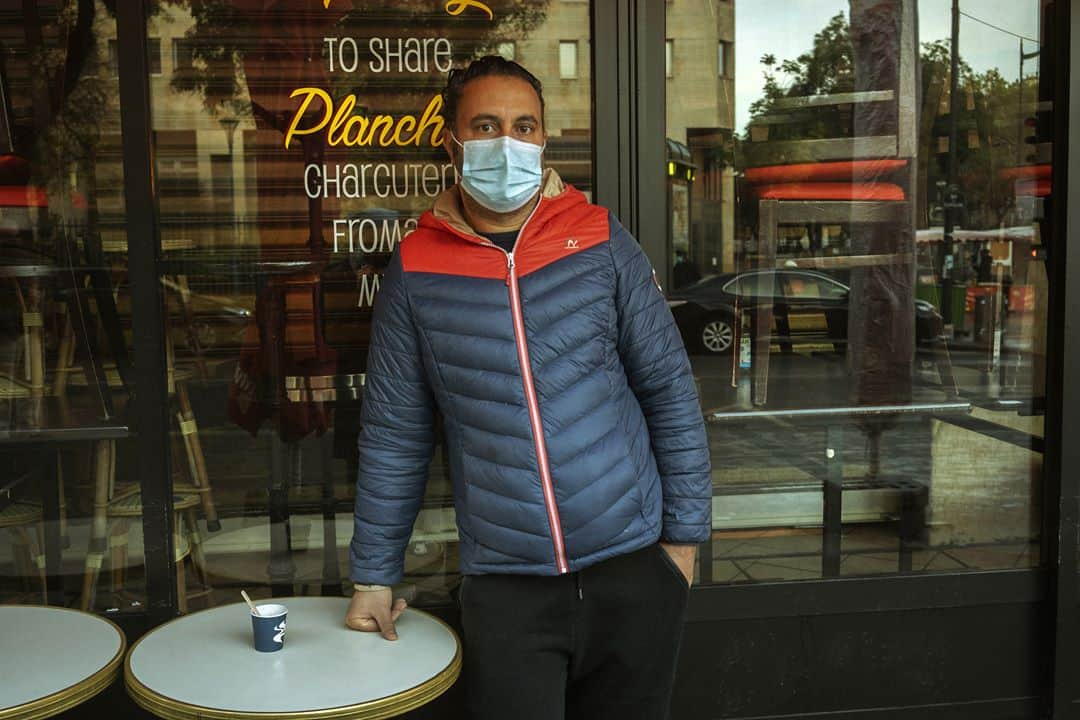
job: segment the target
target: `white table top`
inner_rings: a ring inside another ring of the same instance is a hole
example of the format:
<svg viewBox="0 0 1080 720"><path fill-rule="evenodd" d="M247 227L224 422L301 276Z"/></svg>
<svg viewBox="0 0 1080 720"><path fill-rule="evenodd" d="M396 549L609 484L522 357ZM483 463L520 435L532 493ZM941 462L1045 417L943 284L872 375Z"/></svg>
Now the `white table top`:
<svg viewBox="0 0 1080 720"><path fill-rule="evenodd" d="M15 718L27 720L55 715L88 699L105 689L117 677L126 646L124 635L113 622L96 615L66 608L0 604L0 719Z"/></svg>
<svg viewBox="0 0 1080 720"><path fill-rule="evenodd" d="M407 609L397 623L399 639L390 643L377 634L350 630L343 624L348 598L297 597L272 600L288 607L288 627L283 650L264 654L253 649L250 612L243 602L186 615L152 630L133 646L124 672L129 693L144 708L164 718L390 718L432 700L451 686L461 670L460 641L445 623L421 611Z"/></svg>

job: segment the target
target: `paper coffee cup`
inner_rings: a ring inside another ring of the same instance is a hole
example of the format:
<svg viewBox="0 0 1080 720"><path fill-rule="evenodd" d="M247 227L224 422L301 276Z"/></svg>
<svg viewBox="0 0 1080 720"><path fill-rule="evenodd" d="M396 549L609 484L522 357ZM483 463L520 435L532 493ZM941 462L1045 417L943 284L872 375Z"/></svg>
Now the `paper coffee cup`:
<svg viewBox="0 0 1080 720"><path fill-rule="evenodd" d="M285 637L287 608L280 604L264 604L256 606L259 614L251 613L255 650L262 652L272 652L280 650L283 646Z"/></svg>

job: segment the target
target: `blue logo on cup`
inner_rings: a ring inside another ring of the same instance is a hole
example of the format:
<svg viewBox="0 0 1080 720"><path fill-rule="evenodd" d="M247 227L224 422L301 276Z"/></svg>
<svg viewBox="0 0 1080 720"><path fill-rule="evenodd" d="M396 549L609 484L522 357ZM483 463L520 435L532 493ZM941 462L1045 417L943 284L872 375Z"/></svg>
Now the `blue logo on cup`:
<svg viewBox="0 0 1080 720"><path fill-rule="evenodd" d="M251 614L255 650L262 652L273 652L279 650L283 647L287 623L286 617L287 609L284 605L276 604L264 604L257 607L259 614Z"/></svg>

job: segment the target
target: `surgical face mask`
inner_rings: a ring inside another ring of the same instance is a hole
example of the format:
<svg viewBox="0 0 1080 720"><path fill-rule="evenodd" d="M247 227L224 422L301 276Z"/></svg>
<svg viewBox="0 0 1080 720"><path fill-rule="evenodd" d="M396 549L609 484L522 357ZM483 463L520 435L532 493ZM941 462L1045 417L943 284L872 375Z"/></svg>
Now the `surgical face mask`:
<svg viewBox="0 0 1080 720"><path fill-rule="evenodd" d="M509 213L522 207L532 198L540 187L542 175L541 158L544 147L505 136L487 139L468 140L463 143L452 135L452 139L463 148L462 186L474 200L482 206L496 213Z"/></svg>

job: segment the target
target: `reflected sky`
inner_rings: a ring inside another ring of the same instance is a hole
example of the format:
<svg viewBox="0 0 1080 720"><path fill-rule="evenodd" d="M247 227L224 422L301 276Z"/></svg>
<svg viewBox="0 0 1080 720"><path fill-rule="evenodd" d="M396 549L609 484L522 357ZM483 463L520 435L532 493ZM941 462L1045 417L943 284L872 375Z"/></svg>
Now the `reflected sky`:
<svg viewBox="0 0 1080 720"><path fill-rule="evenodd" d="M828 20L840 11L848 15L848 0L786 0L782 13L771 3L744 3L736 5L736 89L735 128L739 133L743 131L749 118L749 106L760 97L764 67L759 61L765 53L774 53L778 60L791 59L811 48L813 35L827 24ZM1021 39L962 16L960 31L961 56L979 73L995 66L1006 80L1015 80L1020 70L1019 50ZM962 0L960 6L962 11L1013 33L1031 38L1038 38L1038 0ZM951 0L919 0L920 42L949 38ZM1025 77L1036 73L1035 60L1027 60L1024 69ZM1036 43L1024 41L1025 52L1033 52Z"/></svg>

